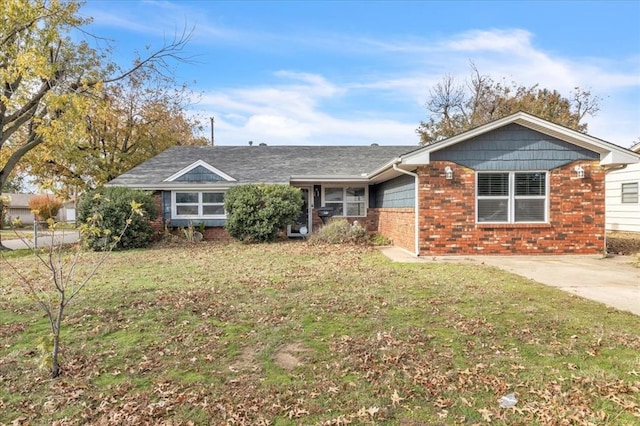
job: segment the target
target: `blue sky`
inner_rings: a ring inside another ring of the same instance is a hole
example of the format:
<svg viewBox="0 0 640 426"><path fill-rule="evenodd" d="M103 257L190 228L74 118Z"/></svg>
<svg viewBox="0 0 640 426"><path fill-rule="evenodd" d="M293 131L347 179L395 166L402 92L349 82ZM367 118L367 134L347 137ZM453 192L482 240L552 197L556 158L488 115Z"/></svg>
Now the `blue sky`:
<svg viewBox="0 0 640 426"><path fill-rule="evenodd" d="M590 134L628 148L640 138L640 1L447 1L126 1L88 0L81 13L94 19L89 29L93 34L109 39L116 59L125 65L135 51L150 46L156 49L186 26L194 30L184 55L193 57L194 62L177 64L176 77L200 95L189 113L202 118L208 133L209 117L215 116L215 143L221 145L245 145L249 140L274 145L319 145L418 144L415 128L428 116L424 106L431 88L447 74L457 77L461 83L471 75L470 62L497 81L503 78L524 85L539 84L567 95L576 85L601 98L599 115L587 119Z"/></svg>

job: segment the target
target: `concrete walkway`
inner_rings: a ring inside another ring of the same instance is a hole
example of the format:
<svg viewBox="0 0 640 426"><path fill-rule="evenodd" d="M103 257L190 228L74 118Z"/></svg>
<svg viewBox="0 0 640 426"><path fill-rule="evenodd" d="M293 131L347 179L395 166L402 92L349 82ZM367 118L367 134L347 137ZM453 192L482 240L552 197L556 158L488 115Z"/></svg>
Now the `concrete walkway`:
<svg viewBox="0 0 640 426"><path fill-rule="evenodd" d="M395 262L417 263L430 262L464 262L490 265L529 278L546 285L552 286L588 299L600 302L612 307L640 315L640 269L632 266L633 258L629 256L617 256L605 258L593 255L537 256L455 256L417 257L401 248L393 247L381 247L380 251Z"/></svg>

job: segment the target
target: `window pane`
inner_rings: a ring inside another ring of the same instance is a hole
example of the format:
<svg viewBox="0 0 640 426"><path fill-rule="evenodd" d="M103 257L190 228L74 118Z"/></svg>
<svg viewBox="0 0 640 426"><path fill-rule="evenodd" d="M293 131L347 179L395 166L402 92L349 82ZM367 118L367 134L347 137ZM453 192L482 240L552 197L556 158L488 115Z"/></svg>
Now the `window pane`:
<svg viewBox="0 0 640 426"><path fill-rule="evenodd" d="M509 173L478 173L478 196L508 196L509 192Z"/></svg>
<svg viewBox="0 0 640 426"><path fill-rule="evenodd" d="M346 201L364 201L365 192L365 188L346 188Z"/></svg>
<svg viewBox="0 0 640 426"><path fill-rule="evenodd" d="M333 207L333 216L343 216L343 204L341 203L327 203L325 204L329 207Z"/></svg>
<svg viewBox="0 0 640 426"><path fill-rule="evenodd" d="M515 199L515 222L545 222L545 199Z"/></svg>
<svg viewBox="0 0 640 426"><path fill-rule="evenodd" d="M508 199L478 199L478 222L508 222Z"/></svg>
<svg viewBox="0 0 640 426"><path fill-rule="evenodd" d="M224 207L223 205L204 205L203 208L203 215L223 215L225 214Z"/></svg>
<svg viewBox="0 0 640 426"><path fill-rule="evenodd" d="M203 203L223 203L224 201L224 194L222 193L203 193Z"/></svg>
<svg viewBox="0 0 640 426"><path fill-rule="evenodd" d="M176 207L176 211L177 215L198 215L198 206L188 205L179 205L177 206Z"/></svg>
<svg viewBox="0 0 640 426"><path fill-rule="evenodd" d="M546 177L544 173L536 173L515 173L515 196L544 196L546 192L545 190L546 186L545 183Z"/></svg>
<svg viewBox="0 0 640 426"><path fill-rule="evenodd" d="M196 192L179 192L175 194L176 199L176 203L198 203L198 193Z"/></svg>
<svg viewBox="0 0 640 426"><path fill-rule="evenodd" d="M622 203L638 203L638 183L623 183L621 187L622 193Z"/></svg>
<svg viewBox="0 0 640 426"><path fill-rule="evenodd" d="M364 203L347 203L347 216L364 216L365 212Z"/></svg>
<svg viewBox="0 0 640 426"><path fill-rule="evenodd" d="M342 201L343 199L343 189L341 188L325 188L325 201L329 202L332 201Z"/></svg>

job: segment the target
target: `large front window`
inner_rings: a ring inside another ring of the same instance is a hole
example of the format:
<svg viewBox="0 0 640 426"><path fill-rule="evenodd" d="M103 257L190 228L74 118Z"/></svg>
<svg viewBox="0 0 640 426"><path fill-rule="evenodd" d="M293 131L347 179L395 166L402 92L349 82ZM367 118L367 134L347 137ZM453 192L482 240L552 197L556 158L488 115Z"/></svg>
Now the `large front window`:
<svg viewBox="0 0 640 426"><path fill-rule="evenodd" d="M173 217L178 218L221 218L225 217L224 204L224 193L220 192L188 192L173 192Z"/></svg>
<svg viewBox="0 0 640 426"><path fill-rule="evenodd" d="M546 172L491 172L487 173L479 172L477 176L477 223L534 223L547 221L547 185Z"/></svg>
<svg viewBox="0 0 640 426"><path fill-rule="evenodd" d="M365 187L324 187L324 204L329 207L333 207L333 216L366 216L366 192Z"/></svg>

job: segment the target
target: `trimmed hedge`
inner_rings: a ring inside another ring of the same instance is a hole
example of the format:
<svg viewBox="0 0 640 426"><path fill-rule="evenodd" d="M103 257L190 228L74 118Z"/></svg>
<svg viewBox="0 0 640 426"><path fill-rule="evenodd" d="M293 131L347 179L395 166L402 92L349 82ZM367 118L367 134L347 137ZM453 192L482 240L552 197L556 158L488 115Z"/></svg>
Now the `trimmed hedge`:
<svg viewBox="0 0 640 426"><path fill-rule="evenodd" d="M225 193L225 209L227 213L226 229L230 236L240 241L255 242L267 242L274 241L282 229L288 225L292 224L299 215L303 204L303 200L300 189L286 185L264 184L253 184L233 187Z"/></svg>

